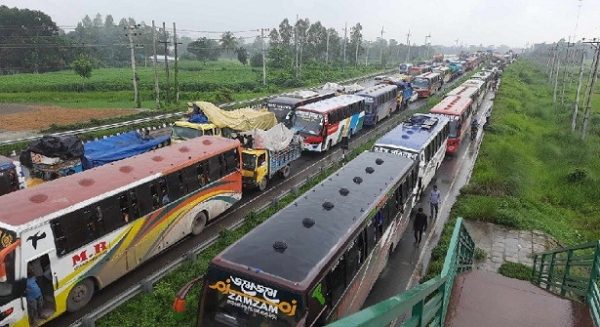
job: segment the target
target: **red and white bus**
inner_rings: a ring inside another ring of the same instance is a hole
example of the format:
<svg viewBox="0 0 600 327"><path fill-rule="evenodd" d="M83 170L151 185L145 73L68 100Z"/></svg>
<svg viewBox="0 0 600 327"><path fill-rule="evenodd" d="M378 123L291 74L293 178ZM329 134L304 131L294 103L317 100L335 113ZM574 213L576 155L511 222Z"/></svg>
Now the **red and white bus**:
<svg viewBox="0 0 600 327"><path fill-rule="evenodd" d="M75 311L86 305L97 290L101 289L188 235L200 233L207 222L216 218L242 198L242 178L240 168L240 145L238 141L218 137L204 136L198 138L146 153L52 181L33 188L17 191L0 197L0 287L3 291L0 295L0 326L30 326L24 291L25 280L35 278L42 291L45 302L41 315L45 321L34 323L39 324L52 319L67 311Z"/></svg>
<svg viewBox="0 0 600 327"><path fill-rule="evenodd" d="M415 160L387 153L364 152L335 173L244 236L213 259L204 278L197 326L209 327L243 326L248 327L271 326L321 326L359 310L397 245L410 221L410 213L414 204L413 190L416 185L418 165ZM189 289L187 285L173 307L182 308L180 301Z"/></svg>
<svg viewBox="0 0 600 327"><path fill-rule="evenodd" d="M342 137L351 137L362 129L365 115L365 98L355 95L341 95L335 97L308 104L297 108L292 119L293 126L292 129L298 132L304 139L302 146L303 150L308 151L325 152L341 141Z"/></svg>
<svg viewBox="0 0 600 327"><path fill-rule="evenodd" d="M446 149L446 154L455 154L458 150L462 141L466 136L468 134L475 110L474 107L474 103L471 98L467 97L452 96L448 96L430 110L430 113L444 115L450 119L449 127L450 127Z"/></svg>
<svg viewBox="0 0 600 327"><path fill-rule="evenodd" d="M412 85L413 89L417 92L419 97L423 98L431 96L437 93L441 89L443 82L442 76L438 73L428 72L418 76L412 81Z"/></svg>

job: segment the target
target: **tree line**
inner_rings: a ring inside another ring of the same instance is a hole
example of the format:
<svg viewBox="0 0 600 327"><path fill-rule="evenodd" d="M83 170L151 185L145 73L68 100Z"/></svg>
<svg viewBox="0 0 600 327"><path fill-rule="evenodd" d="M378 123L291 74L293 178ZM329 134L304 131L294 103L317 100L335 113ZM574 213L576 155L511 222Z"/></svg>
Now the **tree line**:
<svg viewBox="0 0 600 327"><path fill-rule="evenodd" d="M159 56L172 55L172 36L169 29L163 30L162 26L157 26L156 30L143 21L138 23L132 18L121 18L117 23L112 15L96 15L92 18L86 15L74 28L67 32L41 11L0 6L0 74L27 72L44 72L65 69L85 58L95 67L127 67L130 63L130 56L128 32L134 33L134 43L137 63L150 64L153 52L154 30L157 35L157 52ZM327 64L333 66L383 64L404 61L408 46L399 44L396 40L379 38L372 42L364 40L363 27L359 22L341 31L325 26L319 21L311 22L308 18L298 19L293 23L286 18L277 27L264 32L262 38L259 31L252 42L247 43L246 38L238 37L232 32L225 32L215 38L202 37L195 39L188 37L177 37L180 43L179 58L199 60L206 63L224 57L238 60L243 63L258 67L262 66L263 46L269 68L286 69L299 73L304 66ZM424 46L414 47L411 52L413 59L426 51Z"/></svg>

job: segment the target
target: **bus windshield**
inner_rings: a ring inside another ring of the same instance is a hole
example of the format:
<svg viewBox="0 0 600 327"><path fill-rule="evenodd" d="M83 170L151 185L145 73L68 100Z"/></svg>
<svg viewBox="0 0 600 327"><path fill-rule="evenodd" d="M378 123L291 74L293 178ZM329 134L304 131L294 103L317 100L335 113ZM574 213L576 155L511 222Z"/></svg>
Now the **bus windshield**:
<svg viewBox="0 0 600 327"><path fill-rule="evenodd" d="M425 78L416 78L412 83L413 87L420 88L428 88L429 86L429 80Z"/></svg>
<svg viewBox="0 0 600 327"><path fill-rule="evenodd" d="M449 124L449 137L451 138L455 138L459 136L460 131L460 127L461 125L459 120L457 119L453 119L455 120L451 120Z"/></svg>
<svg viewBox="0 0 600 327"><path fill-rule="evenodd" d="M293 127L296 131L305 133L313 135L319 135L323 126L323 117L321 114L317 113L300 110L296 110L295 114L292 119L293 119Z"/></svg>
<svg viewBox="0 0 600 327"><path fill-rule="evenodd" d="M197 129L187 127L177 126L173 126L173 138L176 139L186 140L202 136L202 131Z"/></svg>
<svg viewBox="0 0 600 327"><path fill-rule="evenodd" d="M238 327L279 327L296 326L302 315L302 302L300 296L280 288L271 287L263 282L258 282L245 277L240 277L240 274L233 274L211 267L208 272L205 282L201 304L198 326L209 327L223 326Z"/></svg>

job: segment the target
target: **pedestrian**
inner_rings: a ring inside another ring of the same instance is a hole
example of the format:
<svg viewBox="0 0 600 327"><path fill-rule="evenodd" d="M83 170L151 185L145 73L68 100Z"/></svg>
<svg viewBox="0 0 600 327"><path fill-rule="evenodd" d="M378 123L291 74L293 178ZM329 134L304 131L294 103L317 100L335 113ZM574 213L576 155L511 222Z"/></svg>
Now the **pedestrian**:
<svg viewBox="0 0 600 327"><path fill-rule="evenodd" d="M436 218L439 210L439 206L441 197L440 191L438 190L437 185L433 185L433 188L430 194L430 198L429 200L430 204L431 216L432 219Z"/></svg>
<svg viewBox="0 0 600 327"><path fill-rule="evenodd" d="M29 321L31 326L37 326L36 321L41 318L41 312L43 308L43 298L41 290L38 284L32 268L28 267L28 277L26 281L26 287L25 291L28 308Z"/></svg>
<svg viewBox="0 0 600 327"><path fill-rule="evenodd" d="M420 243L421 241L423 232L427 229L427 216L423 213L423 208L419 208L417 214L416 214L413 226L414 229L415 243Z"/></svg>

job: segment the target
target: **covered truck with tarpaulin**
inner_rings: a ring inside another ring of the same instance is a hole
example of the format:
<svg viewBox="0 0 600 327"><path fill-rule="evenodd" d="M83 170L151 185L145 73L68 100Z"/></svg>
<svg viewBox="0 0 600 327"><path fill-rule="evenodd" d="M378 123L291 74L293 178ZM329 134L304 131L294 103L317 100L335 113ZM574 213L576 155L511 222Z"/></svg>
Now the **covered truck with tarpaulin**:
<svg viewBox="0 0 600 327"><path fill-rule="evenodd" d="M83 165L84 169L89 169L147 152L151 150L165 146L170 144L171 134L170 129L162 129L150 132L141 132L133 131L85 143L84 148Z"/></svg>

